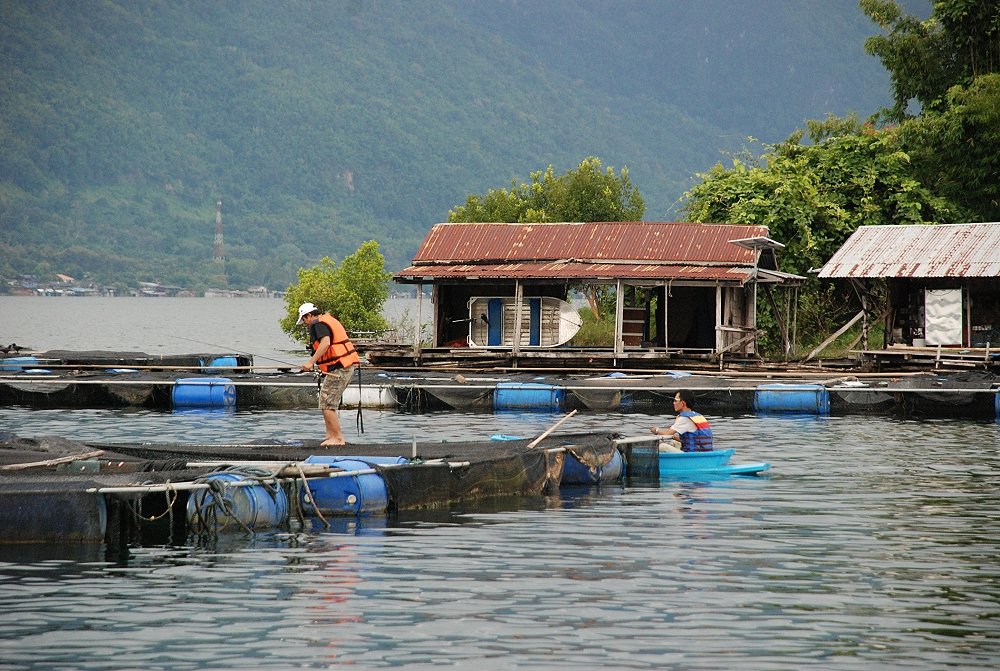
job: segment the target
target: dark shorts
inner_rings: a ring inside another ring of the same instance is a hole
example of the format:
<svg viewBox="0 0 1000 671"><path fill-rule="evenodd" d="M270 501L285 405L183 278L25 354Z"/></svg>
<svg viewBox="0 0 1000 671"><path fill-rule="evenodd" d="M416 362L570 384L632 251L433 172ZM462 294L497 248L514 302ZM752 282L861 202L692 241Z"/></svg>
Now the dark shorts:
<svg viewBox="0 0 1000 671"><path fill-rule="evenodd" d="M339 368L329 371L323 378L323 382L320 388L318 407L321 409L330 409L337 410L340 406L342 400L342 396L345 390L350 383L354 372L357 366L352 366L348 368Z"/></svg>

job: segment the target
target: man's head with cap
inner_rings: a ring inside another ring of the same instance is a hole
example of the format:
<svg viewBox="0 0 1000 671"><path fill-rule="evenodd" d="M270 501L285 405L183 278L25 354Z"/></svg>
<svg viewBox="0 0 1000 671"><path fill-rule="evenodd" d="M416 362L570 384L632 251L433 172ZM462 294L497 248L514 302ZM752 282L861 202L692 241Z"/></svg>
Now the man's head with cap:
<svg viewBox="0 0 1000 671"><path fill-rule="evenodd" d="M312 302L307 302L300 305L298 309L298 319L296 324L302 324L305 316L314 313L318 314L320 311Z"/></svg>

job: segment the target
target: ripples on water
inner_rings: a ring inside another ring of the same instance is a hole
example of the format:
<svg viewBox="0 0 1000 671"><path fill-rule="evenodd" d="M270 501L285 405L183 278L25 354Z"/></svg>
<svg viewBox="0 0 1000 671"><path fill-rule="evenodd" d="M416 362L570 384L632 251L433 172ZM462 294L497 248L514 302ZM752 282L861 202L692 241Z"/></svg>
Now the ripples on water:
<svg viewBox="0 0 1000 671"><path fill-rule="evenodd" d="M339 520L334 530L260 535L225 534L209 543L135 549L125 565L106 564L97 550L56 549L72 559L32 559L27 549L5 548L0 571L0 668L322 668L328 666L503 669L507 668L994 669L1000 659L1000 489L1000 433L994 424L866 418L720 417L712 421L720 438L737 449L737 461L770 461L775 467L769 478L570 490L545 498L495 501L391 519ZM0 425L23 435L53 434L89 440L212 441L317 436L322 424L316 411L176 415L146 411L36 411L2 408ZM481 438L496 432L537 435L554 421L553 415L365 412L365 441ZM573 417L564 430L641 433L659 417L588 413Z"/></svg>

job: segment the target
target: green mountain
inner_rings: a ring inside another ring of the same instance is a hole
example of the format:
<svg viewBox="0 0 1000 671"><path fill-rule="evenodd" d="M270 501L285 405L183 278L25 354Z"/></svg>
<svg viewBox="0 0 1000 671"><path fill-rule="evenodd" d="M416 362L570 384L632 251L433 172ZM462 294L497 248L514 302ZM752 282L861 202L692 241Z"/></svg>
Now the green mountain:
<svg viewBox="0 0 1000 671"><path fill-rule="evenodd" d="M298 270L326 256L339 260L370 238L378 241L391 271L406 265L426 231L469 195L523 180L551 164L561 174L592 154L617 170L625 166L647 202L647 220L675 219L678 200L700 172L745 146L749 135L768 142L782 139L807 119L855 111L864 116L889 103L888 76L863 50L863 39L877 30L853 2L820 0L662 0L544 0L350 0L80 1L4 0L0 10L0 276L63 273L104 283L133 284L139 280L197 287L289 286ZM226 265L212 263L216 202L222 199Z"/></svg>

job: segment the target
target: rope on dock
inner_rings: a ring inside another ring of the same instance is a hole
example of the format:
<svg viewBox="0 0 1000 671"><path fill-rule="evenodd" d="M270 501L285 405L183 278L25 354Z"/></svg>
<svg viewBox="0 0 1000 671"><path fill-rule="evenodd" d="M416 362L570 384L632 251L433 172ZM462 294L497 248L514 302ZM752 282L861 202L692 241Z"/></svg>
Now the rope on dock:
<svg viewBox="0 0 1000 671"><path fill-rule="evenodd" d="M311 491L308 486L307 478L302 468L301 462L295 465L297 465L298 472L301 478L302 487L304 487L304 497L312 507L317 516L322 522L325 528L330 528L330 524L324 517L315 501ZM297 496L295 500L299 500Z"/></svg>

